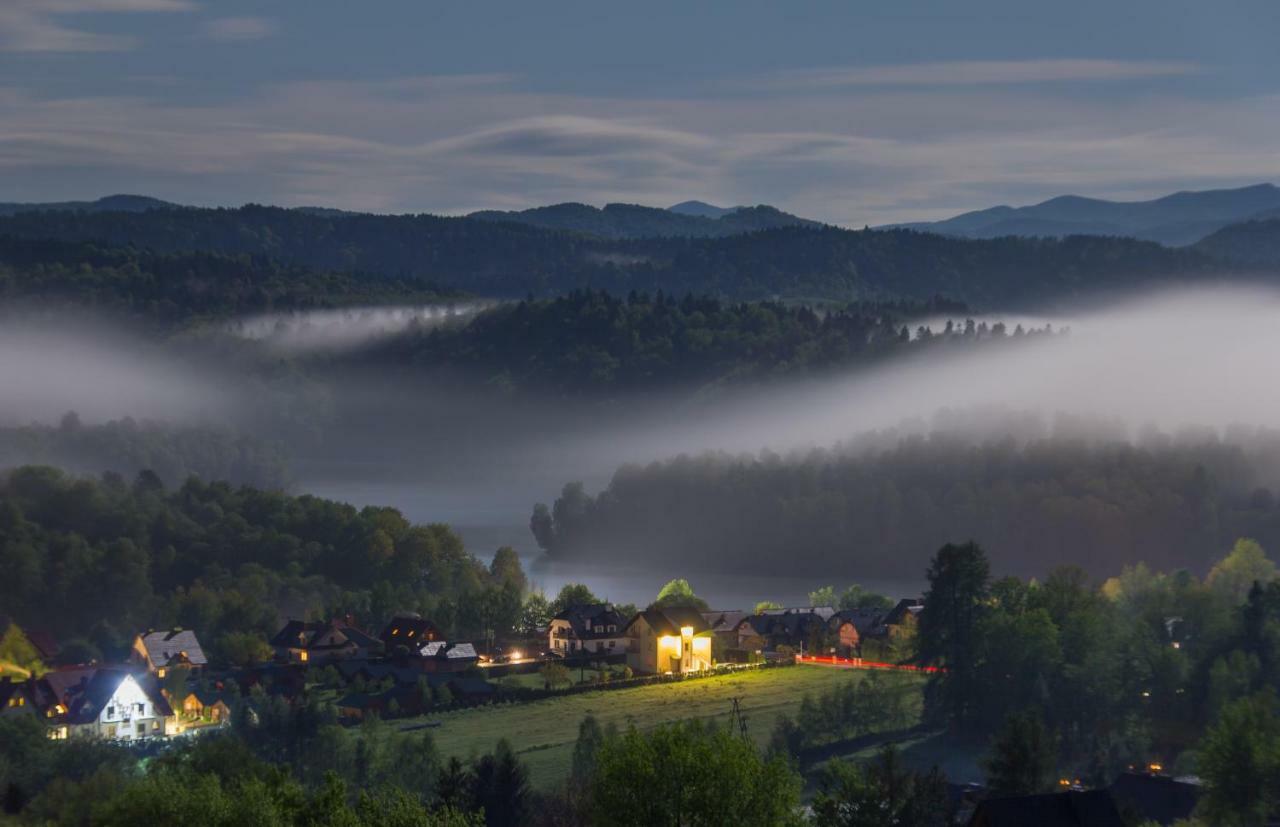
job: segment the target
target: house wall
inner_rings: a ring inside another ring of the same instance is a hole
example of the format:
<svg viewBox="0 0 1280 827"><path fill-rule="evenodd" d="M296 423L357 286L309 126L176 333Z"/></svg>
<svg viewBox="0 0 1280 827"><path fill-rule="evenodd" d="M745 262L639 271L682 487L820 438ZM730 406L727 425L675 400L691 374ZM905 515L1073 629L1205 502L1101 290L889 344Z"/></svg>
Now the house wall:
<svg viewBox="0 0 1280 827"><path fill-rule="evenodd" d="M159 714L150 698L132 676L125 676L111 698L103 707L96 722L73 727L72 734L78 736L90 735L103 738L127 741L164 736L166 716Z"/></svg>
<svg viewBox="0 0 1280 827"><path fill-rule="evenodd" d="M708 669L713 664L712 649L712 639L710 635L695 636L686 640L677 635L657 635L642 617L631 626L632 634L627 652L627 663L635 672L652 674L679 673Z"/></svg>

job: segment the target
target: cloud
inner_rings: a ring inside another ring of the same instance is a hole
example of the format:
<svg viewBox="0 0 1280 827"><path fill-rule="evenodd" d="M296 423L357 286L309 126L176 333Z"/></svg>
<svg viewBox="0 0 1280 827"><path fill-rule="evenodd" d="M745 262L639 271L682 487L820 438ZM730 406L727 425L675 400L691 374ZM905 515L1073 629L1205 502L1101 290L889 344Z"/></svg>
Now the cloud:
<svg viewBox="0 0 1280 827"><path fill-rule="evenodd" d="M185 203L323 205L387 212L462 212L485 208L511 209L565 201L671 204L693 197L720 203L773 203L787 211L847 226L933 219L997 203L1029 203L1066 192L1117 198L1153 197L1176 189L1239 185L1264 180L1280 160L1270 136L1280 133L1280 96L1259 94L1218 101L1166 92L1093 97L1027 85L839 89L768 97L708 93L682 97L612 97L552 93L499 73L268 84L240 97L201 101L148 86L148 96L40 97L19 89L0 89L0 171L13 200L88 197L114 191L141 191Z"/></svg>
<svg viewBox="0 0 1280 827"><path fill-rule="evenodd" d="M203 25L204 33L211 39L221 41L247 41L263 39L277 32L277 25L274 21L260 17L238 16L208 20Z"/></svg>
<svg viewBox="0 0 1280 827"><path fill-rule="evenodd" d="M765 79L759 86L780 89L849 87L854 86L952 86L1020 84L1071 81L1115 81L1183 76L1200 72L1200 67L1194 63L1175 61L1140 61L1081 59L1040 59L1042 60L959 61L812 69L784 72Z"/></svg>
<svg viewBox="0 0 1280 827"><path fill-rule="evenodd" d="M97 33L66 26L60 18L87 13L125 13L189 11L196 7L188 0L5 0L0 6L0 51L33 52L85 52L126 50L135 45L135 39L127 36Z"/></svg>

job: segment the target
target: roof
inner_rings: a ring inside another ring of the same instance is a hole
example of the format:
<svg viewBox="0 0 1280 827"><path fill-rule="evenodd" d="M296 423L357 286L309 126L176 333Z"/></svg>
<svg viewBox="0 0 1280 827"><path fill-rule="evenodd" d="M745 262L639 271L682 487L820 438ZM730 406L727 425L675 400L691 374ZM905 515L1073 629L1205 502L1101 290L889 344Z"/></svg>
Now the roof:
<svg viewBox="0 0 1280 827"><path fill-rule="evenodd" d="M682 627L692 627L695 634L709 632L710 628L702 613L692 607L662 607L647 609L640 613L627 624L627 629L642 617L657 635L679 635Z"/></svg>
<svg viewBox="0 0 1280 827"><path fill-rule="evenodd" d="M860 609L840 610L830 619L830 623L836 628L847 622L852 624L860 636L864 636L870 633L877 627L881 625L885 613L880 609Z"/></svg>
<svg viewBox="0 0 1280 827"><path fill-rule="evenodd" d="M901 625L907 614L916 615L924 608L924 600L917 598L903 598L882 618L881 624L890 626Z"/></svg>
<svg viewBox="0 0 1280 827"><path fill-rule="evenodd" d="M190 630L175 629L167 631L150 631L138 637L151 663L156 667L162 667L174 662L202 666L207 665L207 659L194 632Z"/></svg>
<svg viewBox="0 0 1280 827"><path fill-rule="evenodd" d="M473 645L468 642L451 643L443 641L434 641L428 643L420 648L419 655L424 658L431 658L444 660L477 659L478 657Z"/></svg>
<svg viewBox="0 0 1280 827"><path fill-rule="evenodd" d="M740 622L751 613L740 610L724 610L720 611L711 611L701 613L712 632L727 632L735 630Z"/></svg>
<svg viewBox="0 0 1280 827"><path fill-rule="evenodd" d="M605 603L571 605L555 615L552 620L567 621L575 637L585 639L608 637L615 637L626 624L624 619L611 604ZM595 627L605 627L603 632L595 632ZM608 631L610 626L614 627L614 631Z"/></svg>
<svg viewBox="0 0 1280 827"><path fill-rule="evenodd" d="M1137 811L1143 819L1167 825L1179 820L1189 818L1199 800L1201 789L1199 785L1178 780L1168 776L1132 773L1122 773L1112 784L1109 790L1119 806L1127 806Z"/></svg>
<svg viewBox="0 0 1280 827"><path fill-rule="evenodd" d="M350 645L368 648L377 647L381 642L356 627L337 621L311 621L291 620L270 640L270 646L284 648L300 648L310 650L329 650L346 648ZM324 642L327 637L331 642Z"/></svg>
<svg viewBox="0 0 1280 827"><path fill-rule="evenodd" d="M836 612L835 607L825 606L818 607L795 607L771 609L767 609L758 614L769 615L809 614L819 616L825 621L830 619Z"/></svg>
<svg viewBox="0 0 1280 827"><path fill-rule="evenodd" d="M760 636L779 636L793 638L805 637L811 632L819 630L825 631L827 622L820 614L805 611L803 612L787 612L779 614L774 613L753 615L744 618L742 622L747 624Z"/></svg>
<svg viewBox="0 0 1280 827"><path fill-rule="evenodd" d="M1016 797L987 799L978 805L969 823L970 827L1025 827L1030 824L1039 827L1124 827L1124 822L1110 794L1105 790L1091 790Z"/></svg>

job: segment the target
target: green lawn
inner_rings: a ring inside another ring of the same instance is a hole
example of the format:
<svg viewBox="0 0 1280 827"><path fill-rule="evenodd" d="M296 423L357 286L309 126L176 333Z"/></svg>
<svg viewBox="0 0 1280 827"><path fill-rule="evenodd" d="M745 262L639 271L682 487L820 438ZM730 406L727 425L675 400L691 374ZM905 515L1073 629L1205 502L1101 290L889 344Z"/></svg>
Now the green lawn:
<svg viewBox="0 0 1280 827"><path fill-rule="evenodd" d="M761 747L768 741L776 718L783 713L794 713L804 693L817 693L839 683L863 679L865 672L802 665L793 667L745 672L683 682L579 694L514 705L477 707L428 717L441 722L441 726L431 730L441 754L466 759L489 750L504 736L530 769L532 784L541 787L553 786L568 775L573 747L579 723L586 714L594 714L603 727L612 723L621 729L633 724L642 729L669 722L697 718L725 723L731 715L732 697L739 697L751 736ZM401 725L414 721L397 721Z"/></svg>

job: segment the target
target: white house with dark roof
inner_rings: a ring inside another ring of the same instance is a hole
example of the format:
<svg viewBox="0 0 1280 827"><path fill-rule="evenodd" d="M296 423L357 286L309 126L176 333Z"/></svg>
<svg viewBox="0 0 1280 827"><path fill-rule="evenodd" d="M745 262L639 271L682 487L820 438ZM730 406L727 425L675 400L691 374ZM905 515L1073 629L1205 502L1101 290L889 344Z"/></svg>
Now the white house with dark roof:
<svg viewBox="0 0 1280 827"><path fill-rule="evenodd" d="M555 615L549 623L548 638L550 650L567 657L585 654L623 654L629 642L623 629L627 621L610 605L601 603L570 606Z"/></svg>
<svg viewBox="0 0 1280 827"><path fill-rule="evenodd" d="M53 671L34 682L32 687L38 712L49 728L50 737L56 739L87 737L129 742L170 736L180 731L176 716L151 676L139 676L122 669L92 667Z"/></svg>

